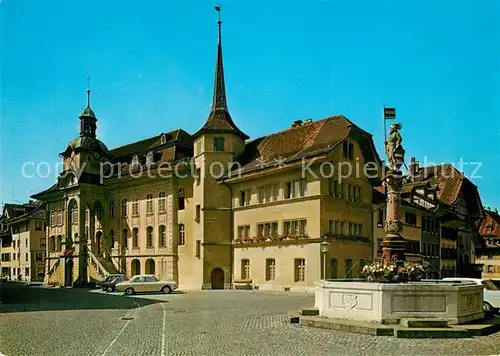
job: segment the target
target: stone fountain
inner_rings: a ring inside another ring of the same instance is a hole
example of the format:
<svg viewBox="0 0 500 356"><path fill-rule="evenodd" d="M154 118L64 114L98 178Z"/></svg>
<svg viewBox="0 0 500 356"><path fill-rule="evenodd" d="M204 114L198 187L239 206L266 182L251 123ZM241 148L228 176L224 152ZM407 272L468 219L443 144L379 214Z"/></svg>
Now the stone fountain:
<svg viewBox="0 0 500 356"><path fill-rule="evenodd" d="M483 299L483 289L481 285L439 281L405 281L405 283L390 283L347 280L323 280L315 282L315 306L319 311L319 315L328 318L345 319L357 321L367 321L388 324L398 324L403 319L426 319L437 318L450 324L460 324L483 318L484 314L482 309ZM397 123L390 126L390 134L386 143L385 151L389 168L383 181L387 189L387 211L385 225L386 235L382 243L382 264L402 265L405 259L406 241L402 235L403 225L400 216L401 192L403 177L401 170L404 160L405 151L402 145L401 124Z"/></svg>

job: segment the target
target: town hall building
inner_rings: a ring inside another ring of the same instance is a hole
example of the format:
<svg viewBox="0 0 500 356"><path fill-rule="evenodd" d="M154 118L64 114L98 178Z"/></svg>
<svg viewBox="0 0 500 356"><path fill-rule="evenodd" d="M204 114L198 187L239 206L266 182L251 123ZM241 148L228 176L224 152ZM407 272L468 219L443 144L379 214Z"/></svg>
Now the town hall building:
<svg viewBox="0 0 500 356"><path fill-rule="evenodd" d="M358 276L362 265L372 259L372 185L380 182L381 163L373 143L372 136L341 115L318 120L296 121L285 130L252 140L236 126L230 114L226 97L221 38L221 24L219 20L213 103L207 120L194 135L180 129L167 131L150 138L112 149L97 138L97 117L91 107L89 90L87 106L80 116L80 134L60 153L65 165L55 185L33 196L45 204L47 222L47 253L45 283L67 285L98 280L111 273L123 273L129 276L146 273L176 280L181 288L212 289L243 287L276 290L310 290L317 279ZM342 162L358 168L370 163L374 172L369 178L362 173L352 174L342 180L322 174L325 167L342 167ZM322 248L321 242L328 242L328 249Z"/></svg>

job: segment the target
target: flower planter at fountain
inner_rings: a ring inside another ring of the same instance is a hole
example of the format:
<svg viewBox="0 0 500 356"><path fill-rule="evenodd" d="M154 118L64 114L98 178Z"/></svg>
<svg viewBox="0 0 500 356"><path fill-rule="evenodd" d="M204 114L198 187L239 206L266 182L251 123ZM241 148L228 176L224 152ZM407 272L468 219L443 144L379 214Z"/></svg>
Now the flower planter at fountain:
<svg viewBox="0 0 500 356"><path fill-rule="evenodd" d="M460 324L483 318L484 314L482 309L483 295L483 286L473 284L445 282L432 282L382 283L334 280L322 280L315 282L315 305L319 310L321 316L331 318L375 322L389 324L398 324L401 318L440 318L449 322L448 324Z"/></svg>

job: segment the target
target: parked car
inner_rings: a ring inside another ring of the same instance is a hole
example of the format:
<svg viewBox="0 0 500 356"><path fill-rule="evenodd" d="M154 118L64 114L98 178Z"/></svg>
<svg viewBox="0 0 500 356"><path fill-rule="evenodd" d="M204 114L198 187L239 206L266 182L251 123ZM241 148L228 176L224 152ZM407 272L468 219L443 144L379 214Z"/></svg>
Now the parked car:
<svg viewBox="0 0 500 356"><path fill-rule="evenodd" d="M109 274L104 280L97 283L96 286L97 288L101 288L101 285L106 282L110 282L114 279L118 277L125 277L125 275L123 274Z"/></svg>
<svg viewBox="0 0 500 356"><path fill-rule="evenodd" d="M131 295L136 293L145 292L161 292L165 294L169 294L178 287L176 282L171 280L159 280L156 276L152 275L136 275L129 280L116 284L116 290L119 292L125 292L126 295Z"/></svg>
<svg viewBox="0 0 500 356"><path fill-rule="evenodd" d="M458 277L456 278L451 277L447 278L444 278L443 281L471 282L479 285L483 285L484 289L483 294L483 308L486 312L492 310L496 313L498 313L500 306L500 289L489 279L484 279L466 278Z"/></svg>
<svg viewBox="0 0 500 356"><path fill-rule="evenodd" d="M101 282L101 284L100 285L103 291L112 292L114 292L116 289L116 284L126 281L127 281L126 277L124 276L120 276L115 278L110 281Z"/></svg>

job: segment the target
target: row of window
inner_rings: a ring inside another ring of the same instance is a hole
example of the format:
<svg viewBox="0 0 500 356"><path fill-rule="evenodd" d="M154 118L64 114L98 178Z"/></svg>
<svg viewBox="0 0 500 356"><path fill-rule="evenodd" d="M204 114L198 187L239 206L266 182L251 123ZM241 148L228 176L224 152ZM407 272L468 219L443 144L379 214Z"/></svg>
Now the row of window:
<svg viewBox="0 0 500 356"><path fill-rule="evenodd" d="M13 267L12 270L12 276L15 278L17 278L17 276L21 275L22 268L17 268ZM25 276L29 276L30 274L30 270L29 268L25 268L24 270L24 274Z"/></svg>
<svg viewBox="0 0 500 356"><path fill-rule="evenodd" d="M158 192L157 203L158 212L166 212L166 196L165 192ZM153 194L150 193L146 195L146 214L151 214L155 212L155 207ZM131 213L133 217L139 215L139 201L135 196L130 203L131 205ZM127 198L122 198L121 203L121 217L128 217L128 202ZM179 199L178 209L183 210L185 206L184 195L184 191L180 189L178 193ZM109 203L109 216L110 218L114 217L115 213L115 204L112 199Z"/></svg>
<svg viewBox="0 0 500 356"><path fill-rule="evenodd" d="M329 181L328 194L333 197L344 199L353 202L362 202L363 200L360 186L347 184L330 179ZM298 179L284 183L283 199L288 199L297 198L306 196L307 190L307 179ZM265 203L272 202L278 200L279 184L269 184L258 187L258 203ZM237 202L239 206L246 206L251 204L251 189L240 190Z"/></svg>
<svg viewBox="0 0 500 356"><path fill-rule="evenodd" d="M440 225L439 220L427 217L422 217L422 231L426 233L431 234L439 235L440 231ZM417 216L415 213L405 212L405 223L409 225L416 226L418 225ZM380 209L378 212L377 226L382 227L384 226L384 209Z"/></svg>
<svg viewBox="0 0 500 356"><path fill-rule="evenodd" d="M128 216L128 205L131 204L131 211L133 217L139 215L139 202L136 197L129 203L126 197L121 200L121 216L126 217ZM59 226L63 224L63 210L52 210L50 217L50 226ZM165 192L159 192L157 199L158 212L166 212L166 196ZM153 194L146 194L146 214L151 214L155 212L155 207ZM184 210L185 208L184 190L179 188L178 195L178 210ZM70 216L73 224L78 224L78 208L75 204L71 209L71 213ZM109 218L115 217L115 204L114 200L110 200L108 206L108 212ZM95 215L99 221L103 219L103 211L101 205L96 205ZM86 218L88 222L90 219L90 210L86 209Z"/></svg>
<svg viewBox="0 0 500 356"><path fill-rule="evenodd" d="M306 260L302 258L296 258L294 261L294 282L305 282L306 274ZM265 277L266 281L272 281L276 280L276 260L273 258L267 258L265 264ZM338 278L338 262L337 258L334 258L329 261L329 265L325 267L330 268L325 274L322 270L322 277L324 275L328 278L334 279ZM251 280L251 265L249 259L241 259L241 278L245 280ZM345 259L344 272L345 270L345 276L340 276L343 278L351 278L353 273L353 259ZM360 260L358 264L360 271L367 262L364 260ZM323 269L323 266L320 267Z"/></svg>
<svg viewBox="0 0 500 356"><path fill-rule="evenodd" d="M29 223L28 221L23 224L12 225L12 233L15 234L16 234L29 231ZM42 221L35 221L35 230L37 231L41 231L45 228L44 224L45 225Z"/></svg>
<svg viewBox="0 0 500 356"><path fill-rule="evenodd" d="M166 229L165 225L160 225L158 228L158 246L161 248L165 248L167 243L166 236ZM146 248L154 248L154 241L155 239L153 227L149 226L146 230ZM185 245L185 224L178 224L178 245ZM139 233L139 229L136 227L132 229L132 248L139 248L139 244L140 238ZM126 228L122 230L121 239L124 249L128 247L129 234L129 229ZM56 251L56 237L52 235L49 239L49 251ZM109 235L112 247L114 247L115 241L115 235L114 230L110 230ZM57 240L58 244L57 247L60 247L62 242L62 236L58 234Z"/></svg>
<svg viewBox="0 0 500 356"><path fill-rule="evenodd" d="M289 199L303 197L307 194L307 183L306 179L298 179L290 181L284 183L283 188L283 194L284 199ZM278 199L279 184L269 184L268 185L260 186L258 189L258 203L266 203L275 201L279 200ZM244 189L239 192L239 195L237 200L238 206L245 206L250 205L251 201L251 197L252 189Z"/></svg>
<svg viewBox="0 0 500 356"><path fill-rule="evenodd" d="M363 224L358 223L354 222L337 220L329 220L329 233L334 234L340 235L363 236L364 231L363 228ZM347 231L345 230L347 226Z"/></svg>
<svg viewBox="0 0 500 356"><path fill-rule="evenodd" d="M293 235L297 234L302 235L307 235L307 219L297 219L295 220L289 220L283 221L283 227L282 234L286 234ZM276 235L278 235L278 221L273 221L271 222L259 223L256 225L257 235L259 237L266 237ZM240 238L246 237L250 237L250 225L242 225L237 227L237 236Z"/></svg>
<svg viewBox="0 0 500 356"><path fill-rule="evenodd" d="M21 246L21 239L17 240L13 240L11 244L11 245L14 249L16 248L20 248ZM25 240L25 247L29 247L29 240L27 237Z"/></svg>
<svg viewBox="0 0 500 356"><path fill-rule="evenodd" d="M423 249L422 250L422 255L428 257L439 258L440 252L440 247L439 243L433 243L423 242L422 244Z"/></svg>
<svg viewBox="0 0 500 356"><path fill-rule="evenodd" d="M44 261L46 255L42 252L35 252L35 261L39 262ZM1 257L1 261L4 262L9 262L11 261L9 253L2 253ZM12 260L15 261L17 256L17 260L20 260L20 253L12 253ZM29 253L25 253L25 261L29 261Z"/></svg>
<svg viewBox="0 0 500 356"><path fill-rule="evenodd" d="M158 228L158 246L162 248L166 247L167 242L166 237L166 229L165 225L160 225ZM154 231L153 227L150 226L146 228L146 248L154 248L154 239L155 241ZM178 245L185 245L185 224L178 224ZM139 233L139 229L136 227L132 229L132 248L139 248L139 244L140 238ZM129 230L125 228L122 231L122 243L124 248L128 248ZM115 238L113 230L110 230L110 237L112 245L114 247Z"/></svg>
<svg viewBox="0 0 500 356"><path fill-rule="evenodd" d="M427 217L423 217L422 222L422 230L428 234L432 234L439 235L440 229L440 225L438 220Z"/></svg>
<svg viewBox="0 0 500 356"><path fill-rule="evenodd" d="M328 182L329 186L328 187L328 192L329 196L333 197L347 200L353 202L362 202L363 198L361 192L361 187L356 185L346 184L344 182L340 182L336 180L330 179Z"/></svg>
<svg viewBox="0 0 500 356"><path fill-rule="evenodd" d="M19 252L17 253L12 253L12 259L13 261L18 260L20 261L21 260L21 256ZM2 254L2 261L6 262L10 261L10 258L8 253L4 254ZM29 259L29 253L25 253L25 261L28 261ZM3 256L6 255L8 256ZM6 258L5 260L3 259Z"/></svg>

